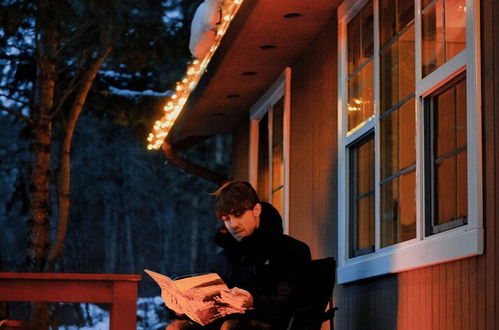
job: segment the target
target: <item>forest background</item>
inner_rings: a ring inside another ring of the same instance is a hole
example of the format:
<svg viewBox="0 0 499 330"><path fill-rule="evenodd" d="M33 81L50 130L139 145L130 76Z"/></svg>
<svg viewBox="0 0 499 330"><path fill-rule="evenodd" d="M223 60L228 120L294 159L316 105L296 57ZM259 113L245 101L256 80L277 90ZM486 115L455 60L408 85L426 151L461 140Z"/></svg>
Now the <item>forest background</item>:
<svg viewBox="0 0 499 330"><path fill-rule="evenodd" d="M199 0L108 0L104 1L62 0L1 0L0 5L0 239L0 271L55 271L93 273L142 273L146 267L171 276L206 271L216 250L212 236L219 225L213 213L213 197L209 195L217 186L168 164L162 152L148 151L146 137L154 122L160 115L166 99L182 77L188 62L194 60L188 52L189 26ZM215 136L181 154L188 159L219 173L229 173L230 137ZM158 295L158 288L145 276L139 286L139 296Z"/></svg>

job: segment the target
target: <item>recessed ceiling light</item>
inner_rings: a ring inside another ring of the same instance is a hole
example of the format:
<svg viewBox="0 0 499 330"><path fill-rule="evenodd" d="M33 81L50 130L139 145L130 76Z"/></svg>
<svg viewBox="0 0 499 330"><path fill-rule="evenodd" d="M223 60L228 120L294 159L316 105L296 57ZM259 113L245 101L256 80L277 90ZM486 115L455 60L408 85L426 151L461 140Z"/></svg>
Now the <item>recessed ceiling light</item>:
<svg viewBox="0 0 499 330"><path fill-rule="evenodd" d="M265 45L260 46L260 49L264 50L271 49L275 49L276 47L276 45L267 44Z"/></svg>
<svg viewBox="0 0 499 330"><path fill-rule="evenodd" d="M242 72L242 75L245 76L253 76L257 74L257 72L253 71L245 71L247 72Z"/></svg>
<svg viewBox="0 0 499 330"><path fill-rule="evenodd" d="M239 94L230 94L226 95L227 98L232 99L236 98L240 98L242 96Z"/></svg>
<svg viewBox="0 0 499 330"><path fill-rule="evenodd" d="M303 16L299 13L293 12L294 13L289 13L282 16L287 19L297 18Z"/></svg>

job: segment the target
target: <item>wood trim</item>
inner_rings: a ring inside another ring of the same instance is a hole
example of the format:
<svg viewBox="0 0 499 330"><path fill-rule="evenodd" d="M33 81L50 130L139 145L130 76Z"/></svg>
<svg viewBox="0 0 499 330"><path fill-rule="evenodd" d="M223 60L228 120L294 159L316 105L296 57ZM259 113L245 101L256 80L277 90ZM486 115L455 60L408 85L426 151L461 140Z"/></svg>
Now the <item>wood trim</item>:
<svg viewBox="0 0 499 330"><path fill-rule="evenodd" d="M134 274L108 274L54 273L0 273L0 301L31 302L75 302L108 303L112 304L110 316L110 330L131 330L136 328L137 282L141 280L141 276Z"/></svg>

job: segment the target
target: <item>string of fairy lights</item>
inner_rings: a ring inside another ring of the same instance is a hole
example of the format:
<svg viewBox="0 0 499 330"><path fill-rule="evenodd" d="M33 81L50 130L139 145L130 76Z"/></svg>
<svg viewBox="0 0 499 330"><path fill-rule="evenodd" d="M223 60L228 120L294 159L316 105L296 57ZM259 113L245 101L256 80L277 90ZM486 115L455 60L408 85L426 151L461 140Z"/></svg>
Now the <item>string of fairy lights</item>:
<svg viewBox="0 0 499 330"><path fill-rule="evenodd" d="M175 90L166 103L163 109L164 113L163 117L155 122L153 129L148 136L148 144L147 148L150 150L158 150L167 136L176 119L178 118L191 93L195 88L201 78L227 30L230 23L235 16L243 0L224 0L221 6L222 14L222 19L220 24L217 29L215 40L210 49L203 59L197 59L193 61L188 65L184 78L176 84Z"/></svg>

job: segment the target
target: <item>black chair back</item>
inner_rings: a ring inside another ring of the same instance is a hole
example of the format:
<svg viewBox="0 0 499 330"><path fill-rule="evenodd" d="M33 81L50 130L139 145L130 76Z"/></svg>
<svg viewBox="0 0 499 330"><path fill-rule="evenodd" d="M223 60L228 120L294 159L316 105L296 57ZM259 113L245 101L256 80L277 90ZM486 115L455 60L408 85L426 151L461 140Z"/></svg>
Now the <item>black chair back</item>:
<svg viewBox="0 0 499 330"><path fill-rule="evenodd" d="M309 304L293 316L288 326L288 329L294 329L311 330L320 329L323 322L328 320L332 321L336 308L331 308L326 312L326 308L331 299L335 282L336 268L336 263L333 257L320 259L312 260L311 267L308 278L308 292L307 297Z"/></svg>

